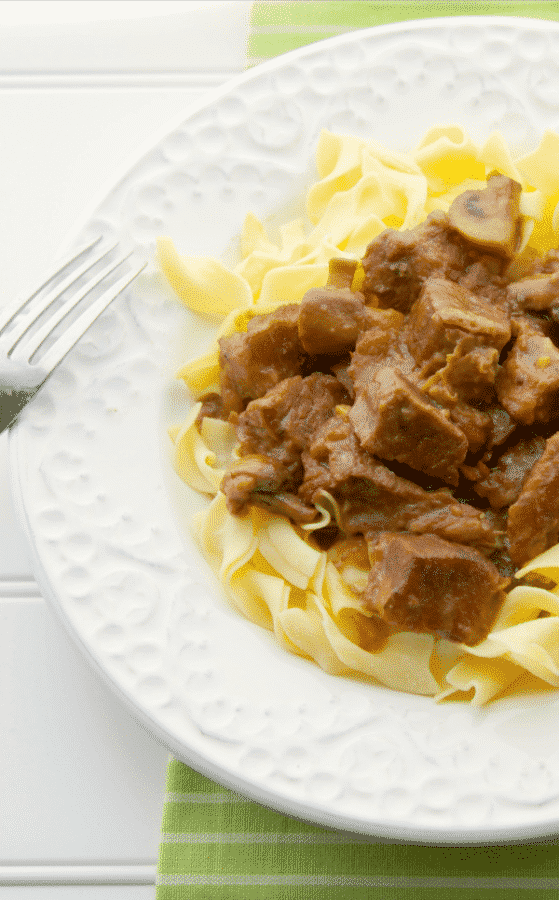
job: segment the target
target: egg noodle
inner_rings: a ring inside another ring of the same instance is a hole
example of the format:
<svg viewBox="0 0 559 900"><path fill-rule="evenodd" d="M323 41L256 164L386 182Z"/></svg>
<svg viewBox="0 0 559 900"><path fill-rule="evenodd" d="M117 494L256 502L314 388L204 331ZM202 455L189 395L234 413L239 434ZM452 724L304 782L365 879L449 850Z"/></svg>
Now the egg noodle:
<svg viewBox="0 0 559 900"><path fill-rule="evenodd" d="M272 631L285 650L316 662L329 674L365 678L403 692L466 700L478 706L503 693L559 687L559 591L518 585L509 592L488 637L472 648L425 634L402 632L390 634L360 600L359 591L366 584L367 568L356 559L336 568L329 555L308 543L309 530L329 524L330 514L326 502L319 523L298 527L283 518L253 506L243 518L229 514L219 483L237 457L235 428L230 423L207 417L195 425L202 403L197 402L184 422L170 430L175 470L188 485L213 499L192 524L202 553L217 575L229 600L249 620ZM369 243L387 228L415 228L433 210L447 211L454 198L466 190L485 188L488 173L497 171L522 184L520 253L542 255L559 244L559 136L548 131L535 151L513 162L503 137L495 132L481 148L475 145L459 126L431 128L415 151L405 154L391 151L373 141L322 131L315 158L319 177L307 193L307 216L280 226L278 240L272 240L260 220L248 213L241 232L241 260L231 271L216 259L180 256L169 237L158 240L158 263L171 286L189 309L221 320L214 343L206 355L185 364L178 373L196 400L212 390L219 391L219 337L245 331L250 320L288 303L299 302L307 290L326 284L329 259L341 256L361 260ZM517 576L536 571L559 584L559 544L524 566ZM352 287L357 290L364 271L358 266Z"/></svg>

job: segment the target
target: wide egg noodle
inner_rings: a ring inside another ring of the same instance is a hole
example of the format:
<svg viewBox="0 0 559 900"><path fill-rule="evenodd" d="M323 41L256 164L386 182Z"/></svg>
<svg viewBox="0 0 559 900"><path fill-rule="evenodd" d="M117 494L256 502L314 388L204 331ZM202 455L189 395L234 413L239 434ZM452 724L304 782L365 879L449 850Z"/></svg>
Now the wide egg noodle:
<svg viewBox="0 0 559 900"><path fill-rule="evenodd" d="M353 223L353 227L348 237L344 248L346 253L354 255L358 257L362 257L368 244L384 231L386 227L385 223L374 213L355 224Z"/></svg>
<svg viewBox="0 0 559 900"><path fill-rule="evenodd" d="M553 686L559 686L559 597L550 591L519 584L509 592L488 637L475 647L463 647L466 653L465 658L447 672L444 678L448 685L437 697L438 701L462 692L474 691L472 702L476 705L481 705L514 683L522 672L526 671Z"/></svg>
<svg viewBox="0 0 559 900"><path fill-rule="evenodd" d="M559 136L553 132L547 131L535 150L517 161L517 167L528 184L534 189L540 192L544 199L544 205L541 215L535 221L535 225L529 243L540 255L544 255L547 251L557 246L557 230L559 222L558 206L559 202Z"/></svg>
<svg viewBox="0 0 559 900"><path fill-rule="evenodd" d="M246 618L258 625L269 630L274 630L274 616L270 609L280 609L287 608L289 597L289 587L284 580L260 571L248 562L234 573L228 586L228 593L233 603Z"/></svg>
<svg viewBox="0 0 559 900"><path fill-rule="evenodd" d="M303 654L312 659L326 672L333 675L348 675L353 674L351 668L345 664L333 646L325 627L325 623L321 614L320 607L317 596L309 592L305 609L296 608L288 609L280 616L281 625L285 633L291 641Z"/></svg>
<svg viewBox="0 0 559 900"><path fill-rule="evenodd" d="M267 526L261 529L258 545L259 551L272 567L289 583L303 590L307 589L318 568L322 554L304 541L287 520L278 516L270 516Z"/></svg>
<svg viewBox="0 0 559 900"><path fill-rule="evenodd" d="M490 639L495 646L501 649L505 657L519 664L525 669L543 680L555 686L559 686L559 620L557 616L540 618L527 622L519 624L513 628L497 632L492 632Z"/></svg>
<svg viewBox="0 0 559 900"><path fill-rule="evenodd" d="M360 646L359 642L350 640L342 628L323 611L324 627L330 643L339 659L347 665L349 669L376 680L388 687L409 693L433 696L438 692L439 686L431 672L430 662L434 644L434 639L431 635L401 632L389 636L381 649L373 652Z"/></svg>
<svg viewBox="0 0 559 900"><path fill-rule="evenodd" d="M293 642L283 628L282 617L289 608L292 598L292 588L284 579L264 570L265 562L256 555L253 560L235 573L229 586L229 595L235 606L251 621L272 631L279 645L284 649L296 655L311 659L312 658Z"/></svg>
<svg viewBox="0 0 559 900"><path fill-rule="evenodd" d="M241 517L232 516L227 509L224 495L219 491L207 509L197 514L193 520L193 530L205 559L218 575L223 585L229 585L233 577L253 556L257 549L260 523L257 510L251 510L247 516Z"/></svg>
<svg viewBox="0 0 559 900"><path fill-rule="evenodd" d="M199 431L202 440L216 459L218 470L228 469L232 463L237 445L237 438L234 426L230 422L219 419L208 417L203 417Z"/></svg>
<svg viewBox="0 0 559 900"><path fill-rule="evenodd" d="M345 247L351 235L362 229L365 223L378 220L384 222L384 228L388 224L409 228L414 227L423 219L427 195L427 181L421 173L413 174L403 173L386 168L377 160L371 157L367 170L353 187L347 191L334 194L327 205L321 218L309 236L309 241L318 242L327 237L338 247Z"/></svg>
<svg viewBox="0 0 559 900"><path fill-rule="evenodd" d="M233 426L207 417L197 426L198 403L184 422L171 430L175 466L181 478L197 490L214 497L207 510L195 517L193 528L204 556L215 571L228 598L243 615L260 626L273 631L281 647L318 663L325 671L338 675L369 678L394 689L435 696L436 700L461 699L479 706L519 685L559 683L559 587L550 591L519 584L507 595L490 635L474 648L407 632L393 633L364 606L361 597L368 573L348 564L340 571L305 539L305 529L297 529L286 520L252 507L244 517L231 516L219 488L224 473L237 454ZM324 285L332 256L362 257L369 242L387 227L413 228L435 209L447 211L454 198L466 190L482 189L490 172L499 171L521 183L520 211L523 217L520 250L542 253L558 244L559 214L559 137L548 132L534 152L514 162L501 134L494 133L479 149L457 125L432 128L412 154L397 154L372 141L323 131L315 154L319 178L307 195L308 222L300 217L280 227L273 241L262 222L250 212L241 230L241 260L232 272L213 259L180 257L169 238L159 241L159 259L162 270L184 303L199 313L223 318L213 346L205 355L184 365L178 373L196 399L219 386L219 338L246 330L253 317L271 312L287 302L299 302L307 289ZM517 576L537 571L559 585L559 545L527 564ZM333 513L326 503L317 524L328 524ZM358 268L353 289L364 273Z"/></svg>
<svg viewBox="0 0 559 900"><path fill-rule="evenodd" d="M171 429L169 433L173 444L173 463L175 470L184 481L199 492L215 495L231 462L236 440L234 428L230 423L204 418L200 430L196 423L201 407L200 401L194 406L180 427Z"/></svg>
<svg viewBox="0 0 559 900"><path fill-rule="evenodd" d="M357 218L361 218L364 214L375 214L392 226L407 229L413 228L421 222L425 216L425 208L428 190L427 180L421 171L405 172L387 166L380 160L371 155L363 160L363 176L361 180L361 205L357 207ZM368 199L368 204L363 203Z"/></svg>
<svg viewBox="0 0 559 900"><path fill-rule="evenodd" d="M559 590L559 545L554 545L523 566L516 574L516 578L521 579L526 575L535 572L541 573L554 582L558 586L553 590Z"/></svg>
<svg viewBox="0 0 559 900"><path fill-rule="evenodd" d="M304 293L312 288L323 286L328 276L328 264L331 257L343 255L329 234L323 234L320 239L316 236L298 248L306 253L286 264L278 259L265 273L260 288L257 305L271 310L288 303L299 303Z"/></svg>
<svg viewBox="0 0 559 900"><path fill-rule="evenodd" d="M520 171L513 160L508 147L502 135L498 132L493 132L479 151L479 159L485 166L487 171L491 171L495 170L521 184L524 190L526 187L525 181Z"/></svg>
<svg viewBox="0 0 559 900"><path fill-rule="evenodd" d="M367 142L345 136L335 136L324 130L320 138L317 153L317 169L327 174L310 189L307 199L308 217L315 226L308 240L321 240L327 235L341 249L361 256L369 242L388 226L410 228L415 226L424 218L427 195L427 181L420 169L409 155L392 153L373 141ZM328 159L328 165L321 164L323 155Z"/></svg>
<svg viewBox="0 0 559 900"><path fill-rule="evenodd" d="M253 296L248 282L240 276L228 269L219 261L210 257L183 257L179 255L171 238L159 237L157 243L157 254L159 264L170 285L187 307L201 314L212 318L224 316L233 309L253 304Z"/></svg>
<svg viewBox="0 0 559 900"><path fill-rule="evenodd" d="M208 471L214 469L216 458L204 443L195 424L197 416L201 408L201 403L197 403L193 408L179 429L172 429L169 433L173 443L173 463L175 470L186 483L201 493L215 494L213 480Z"/></svg>
<svg viewBox="0 0 559 900"><path fill-rule="evenodd" d="M197 399L210 392L211 388L219 385L220 374L219 357L219 348L216 346L206 354L184 364L175 376L183 380L195 399Z"/></svg>
<svg viewBox="0 0 559 900"><path fill-rule="evenodd" d="M325 571L322 596L316 598L317 606L321 614L325 633L340 660L354 672L367 676L387 686L413 693L433 695L440 689L430 669L434 640L431 635L421 635L404 632L390 635L384 623L365 606L362 601L349 587L332 562L328 562Z"/></svg>
<svg viewBox="0 0 559 900"><path fill-rule="evenodd" d="M307 194L306 205L307 214L311 223L318 224L330 200L336 193L350 189L359 179L362 173L361 160L365 141L359 138L351 136L333 134L324 128L319 137L316 153L316 166L320 178L310 189Z"/></svg>
<svg viewBox="0 0 559 900"><path fill-rule="evenodd" d="M468 179L484 181L486 176L486 168L479 156L479 151L463 130L457 126L445 126L430 129L421 142L413 155L415 161L427 179L430 192L434 194L443 194L452 187Z"/></svg>
<svg viewBox="0 0 559 900"><path fill-rule="evenodd" d="M243 261L255 251L262 252L274 252L278 249L270 240L263 224L253 213L249 212L246 216L241 230L240 239L240 248L241 254Z"/></svg>
<svg viewBox="0 0 559 900"><path fill-rule="evenodd" d="M540 190L546 196L553 198L559 193L559 135L547 130L537 148L532 152L521 158L517 163L518 169L530 184L535 188Z"/></svg>
<svg viewBox="0 0 559 900"><path fill-rule="evenodd" d="M504 658L494 658L490 659L467 657L455 665L445 676L446 686L434 696L437 702L450 699L460 699L469 700L472 706L478 707L484 705L507 689L517 681L523 672L522 667Z"/></svg>
<svg viewBox="0 0 559 900"><path fill-rule="evenodd" d="M292 653L307 656L286 634L281 623L281 616L288 608L295 591L296 601L301 602L296 589L270 565L259 549L262 533L273 517L258 509L251 509L248 515L241 518L233 516L227 511L224 494L218 493L207 510L194 516L193 529L203 556L218 576L226 595L235 607L248 619L258 625L272 630L281 645Z"/></svg>
<svg viewBox="0 0 559 900"><path fill-rule="evenodd" d="M327 568L326 589L330 592L329 597L330 605L336 616L341 609L345 609L352 606L365 614L360 596L365 592L369 577L369 569L365 570L360 566L345 562L339 570L330 562Z"/></svg>
<svg viewBox="0 0 559 900"><path fill-rule="evenodd" d="M332 562L328 561L325 568L325 572L323 582L323 594L325 602L335 619L339 617L346 611L355 611L364 616L372 617L372 612L366 610L361 600L351 589Z"/></svg>
<svg viewBox="0 0 559 900"><path fill-rule="evenodd" d="M310 289L324 285L328 276L328 262L275 267L269 270L264 277L260 297L260 302L268 305L299 302L304 293Z"/></svg>
<svg viewBox="0 0 559 900"><path fill-rule="evenodd" d="M289 651L299 653L299 649L284 636L278 621L279 614L288 607L291 589L284 579L269 571L265 560L258 553L258 537L261 521L258 511L252 511L240 521L228 513L223 494L218 493L207 510L197 514L193 520L193 530L203 556L218 576L226 597L237 610L256 625L274 631L276 638Z"/></svg>
<svg viewBox="0 0 559 900"><path fill-rule="evenodd" d="M525 585L517 585L508 593L493 626L492 632L499 632L517 625L538 618L543 611L550 616L559 616L559 597L551 591L541 588Z"/></svg>
<svg viewBox="0 0 559 900"><path fill-rule="evenodd" d="M279 239L277 243L273 243L268 236L264 227L252 214L247 214L243 228L244 238L241 242L246 248L253 247L235 267L234 272L249 283L255 300L260 295L264 278L271 269L297 264L306 259L316 251L314 243L307 238L304 219L299 218L279 228Z"/></svg>

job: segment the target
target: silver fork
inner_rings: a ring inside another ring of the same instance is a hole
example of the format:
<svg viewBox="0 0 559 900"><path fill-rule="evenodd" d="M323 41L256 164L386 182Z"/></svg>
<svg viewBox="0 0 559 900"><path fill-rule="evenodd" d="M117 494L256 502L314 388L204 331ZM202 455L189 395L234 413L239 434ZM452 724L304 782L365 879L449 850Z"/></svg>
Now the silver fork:
<svg viewBox="0 0 559 900"><path fill-rule="evenodd" d="M86 331L109 305L140 273L147 264L132 260L133 252L123 255L118 244L107 246L98 238L79 248L60 261L57 267L33 293L23 301L19 300L0 310L0 432L13 423L21 410Z"/></svg>

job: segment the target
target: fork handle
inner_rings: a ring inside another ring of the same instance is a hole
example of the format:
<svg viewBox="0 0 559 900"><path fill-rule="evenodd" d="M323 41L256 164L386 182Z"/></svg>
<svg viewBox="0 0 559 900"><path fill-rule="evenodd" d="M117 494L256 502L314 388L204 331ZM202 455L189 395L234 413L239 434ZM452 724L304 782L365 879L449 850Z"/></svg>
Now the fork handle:
<svg viewBox="0 0 559 900"><path fill-rule="evenodd" d="M14 423L22 410L37 391L38 388L27 390L8 390L4 392L0 386L0 434Z"/></svg>
<svg viewBox="0 0 559 900"><path fill-rule="evenodd" d="M48 373L44 368L39 365L32 366L19 362L15 359L9 359L5 360L0 359L0 395L9 395L13 392L24 392L28 393L33 392L40 386L47 377Z"/></svg>

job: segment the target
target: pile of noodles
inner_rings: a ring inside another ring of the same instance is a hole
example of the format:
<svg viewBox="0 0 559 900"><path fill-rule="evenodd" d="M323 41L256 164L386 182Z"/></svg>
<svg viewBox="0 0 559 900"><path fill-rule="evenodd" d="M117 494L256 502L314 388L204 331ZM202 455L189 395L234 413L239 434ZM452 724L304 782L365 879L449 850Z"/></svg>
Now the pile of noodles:
<svg viewBox="0 0 559 900"><path fill-rule="evenodd" d="M194 518L193 529L203 554L216 573L230 602L249 620L272 631L284 649L314 661L330 674L367 678L397 690L443 698L465 699L478 706L505 692L559 687L559 586L554 591L518 585L509 592L488 638L471 648L425 634L387 632L359 598L368 570L358 562L337 568L327 554L308 543L309 526L298 528L283 518L253 507L245 517L231 516L219 487L225 471L237 457L234 426L221 420L204 418L200 431L195 423L201 405L197 402L184 422L171 429L174 465L182 480L212 499L205 511ZM180 256L169 237L159 239L158 261L172 288L192 311L223 318L210 351L185 365L178 374L196 399L219 387L218 337L246 329L252 317L276 310L282 304L299 302L306 291L327 281L329 259L337 255L360 260L368 243L386 228L414 228L434 209L447 211L454 197L468 189L484 188L488 173L497 171L521 183L522 230L519 254L541 255L559 244L559 136L549 131L534 152L514 162L502 137L495 132L480 149L457 126L432 128L414 152L395 153L375 142L323 131L315 158L319 177L307 193L307 216L282 225L277 241L270 238L262 222L249 213L241 232L241 261L231 270L214 258ZM534 570L559 584L559 544L526 565L518 575ZM326 503L317 526L327 525L331 516ZM359 287L359 267L353 286Z"/></svg>

